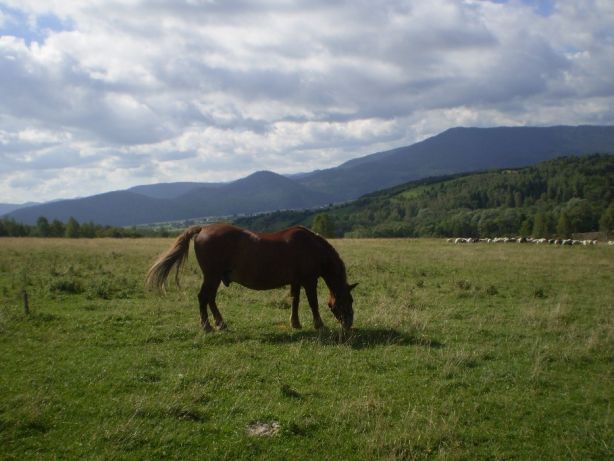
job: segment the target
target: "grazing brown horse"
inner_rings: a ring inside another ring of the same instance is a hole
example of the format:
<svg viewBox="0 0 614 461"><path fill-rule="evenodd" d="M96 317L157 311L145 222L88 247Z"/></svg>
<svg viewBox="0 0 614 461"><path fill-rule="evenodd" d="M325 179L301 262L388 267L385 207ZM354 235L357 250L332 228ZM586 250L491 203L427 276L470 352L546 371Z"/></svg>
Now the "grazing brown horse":
<svg viewBox="0 0 614 461"><path fill-rule="evenodd" d="M192 226L183 232L168 251L160 256L148 271L146 284L161 290L173 266L177 266L176 279L178 283L179 270L187 258L190 240L194 237L195 253L204 278L198 298L202 328L207 332L212 330L207 311L207 305L211 309L217 328L224 329L225 324L216 304L216 294L221 282L228 286L232 281L251 289L264 290L290 285L292 298L291 325L295 328L301 328L298 313L300 287L304 287L313 316L314 327L318 329L324 326L318 310L317 289L318 278L322 276L330 291L329 308L345 329L349 329L353 322L353 299L350 292L356 285L348 285L345 265L334 248L325 239L302 226L297 226L274 233L257 233L226 224L202 225Z"/></svg>

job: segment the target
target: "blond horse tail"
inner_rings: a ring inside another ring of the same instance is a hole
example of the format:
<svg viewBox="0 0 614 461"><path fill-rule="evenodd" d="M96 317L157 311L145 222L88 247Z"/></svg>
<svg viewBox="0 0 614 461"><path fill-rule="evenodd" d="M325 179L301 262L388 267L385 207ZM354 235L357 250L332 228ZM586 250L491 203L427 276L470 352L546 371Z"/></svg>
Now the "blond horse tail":
<svg viewBox="0 0 614 461"><path fill-rule="evenodd" d="M147 274L145 283L147 288L164 291L165 282L172 268L176 266L175 282L179 285L179 278L180 270L187 260L189 247L192 237L200 232L204 226L196 225L190 227L177 237L174 243L168 251L160 255L156 261L149 269Z"/></svg>

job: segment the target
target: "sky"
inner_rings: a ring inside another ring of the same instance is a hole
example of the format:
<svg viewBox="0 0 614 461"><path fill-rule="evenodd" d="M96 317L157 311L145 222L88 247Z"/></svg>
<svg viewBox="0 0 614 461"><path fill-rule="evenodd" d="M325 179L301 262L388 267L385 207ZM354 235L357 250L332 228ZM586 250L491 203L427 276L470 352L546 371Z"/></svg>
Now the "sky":
<svg viewBox="0 0 614 461"><path fill-rule="evenodd" d="M261 169L287 174L335 166L351 158L408 145L455 126L494 126L614 124L614 1L610 0L363 0L345 1L323 0L87 0L0 0L0 203L17 203L83 196L157 182L192 181L213 182L234 180Z"/></svg>

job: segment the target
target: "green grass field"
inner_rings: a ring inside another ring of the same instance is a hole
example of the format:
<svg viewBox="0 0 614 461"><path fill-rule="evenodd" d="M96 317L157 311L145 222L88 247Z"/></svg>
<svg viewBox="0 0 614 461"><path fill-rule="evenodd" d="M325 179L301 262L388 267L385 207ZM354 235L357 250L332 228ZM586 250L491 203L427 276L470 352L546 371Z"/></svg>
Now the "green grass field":
<svg viewBox="0 0 614 461"><path fill-rule="evenodd" d="M235 285L219 291L218 303L229 329L206 335L200 330L196 296L201 277L192 252L179 289L171 287L164 298L143 291L143 279L149 265L172 239L111 240L0 239L0 459L515 459L613 459L614 435L611 410L614 390L614 248L516 245L452 245L440 240L333 240L348 268L350 282L361 282L355 292L355 330L350 338L340 342L336 323L327 309L324 285L321 281L320 304L328 330L314 332L304 292L300 308L303 331L292 331L289 326L290 302L287 289L256 293ZM29 295L31 315L24 316L21 293L25 287ZM249 431L257 426L270 432L258 437Z"/></svg>

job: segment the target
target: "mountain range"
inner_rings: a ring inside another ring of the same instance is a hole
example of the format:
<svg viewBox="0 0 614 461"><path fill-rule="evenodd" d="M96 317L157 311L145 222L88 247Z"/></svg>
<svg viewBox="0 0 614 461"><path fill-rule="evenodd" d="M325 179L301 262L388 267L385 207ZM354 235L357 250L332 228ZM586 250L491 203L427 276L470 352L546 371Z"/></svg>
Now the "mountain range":
<svg viewBox="0 0 614 461"><path fill-rule="evenodd" d="M563 155L583 155L595 153L614 153L614 126L556 126L543 127L452 128L415 144L350 160L336 167L287 177L268 171L261 171L232 182L222 183L179 182L137 186L130 189L105 193L76 199L56 201L13 210L6 215L22 223L34 224L39 216L66 221L71 216L81 222L91 221L95 223L122 226L213 216L226 216L279 210L311 208L351 200L365 194L421 178L490 169L522 167Z"/></svg>

